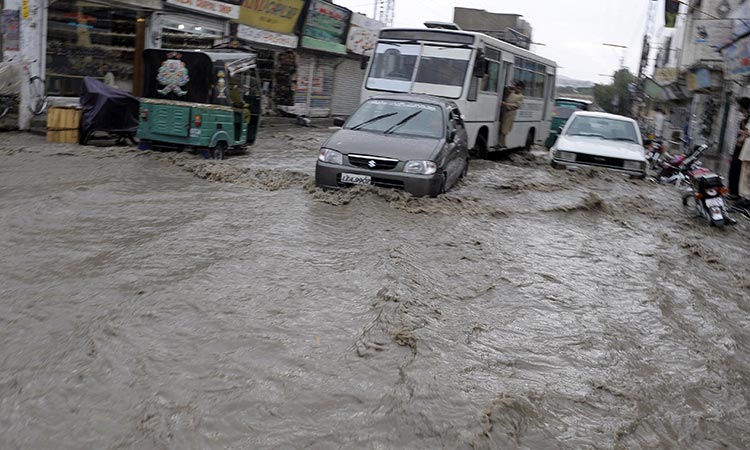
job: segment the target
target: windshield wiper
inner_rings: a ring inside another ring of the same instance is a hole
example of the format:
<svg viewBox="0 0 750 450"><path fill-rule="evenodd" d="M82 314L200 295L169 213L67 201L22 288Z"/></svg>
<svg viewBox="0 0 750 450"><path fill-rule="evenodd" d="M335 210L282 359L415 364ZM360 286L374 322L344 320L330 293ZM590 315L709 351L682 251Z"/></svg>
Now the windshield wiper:
<svg viewBox="0 0 750 450"><path fill-rule="evenodd" d="M421 113L423 111L415 111L417 112L411 114L392 126L383 133L387 135L393 132L393 131L407 122L417 115Z"/></svg>
<svg viewBox="0 0 750 450"><path fill-rule="evenodd" d="M604 138L608 140L625 141L633 142L637 143L636 141L631 138L621 137L614 137L610 138Z"/></svg>
<svg viewBox="0 0 750 450"><path fill-rule="evenodd" d="M398 113L396 112L389 112L391 113L386 113L369 119L350 128L350 129L355 130L359 129L363 126L371 123L394 115Z"/></svg>

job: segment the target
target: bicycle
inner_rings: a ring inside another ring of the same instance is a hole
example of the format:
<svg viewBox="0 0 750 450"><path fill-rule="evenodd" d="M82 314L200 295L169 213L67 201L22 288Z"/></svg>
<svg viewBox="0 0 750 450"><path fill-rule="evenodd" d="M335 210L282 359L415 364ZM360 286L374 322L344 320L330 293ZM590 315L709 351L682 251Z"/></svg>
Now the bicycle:
<svg viewBox="0 0 750 450"><path fill-rule="evenodd" d="M4 118L8 113L14 109L17 102L17 95L0 95L0 119Z"/></svg>
<svg viewBox="0 0 750 450"><path fill-rule="evenodd" d="M30 97L29 109L33 115L40 115L44 113L48 106L48 99L46 91L46 85L45 80L38 76L32 76L29 81Z"/></svg>

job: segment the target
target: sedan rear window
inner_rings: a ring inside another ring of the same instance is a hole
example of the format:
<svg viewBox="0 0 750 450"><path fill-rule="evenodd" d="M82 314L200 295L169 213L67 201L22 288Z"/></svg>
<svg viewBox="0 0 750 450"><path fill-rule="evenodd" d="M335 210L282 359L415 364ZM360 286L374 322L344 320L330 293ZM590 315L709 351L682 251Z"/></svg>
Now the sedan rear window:
<svg viewBox="0 0 750 450"><path fill-rule="evenodd" d="M388 134L409 135L436 138L443 137L446 127L444 122L442 110L439 106L425 103L408 101L373 99L363 103L349 119L344 127L346 129L363 130Z"/></svg>

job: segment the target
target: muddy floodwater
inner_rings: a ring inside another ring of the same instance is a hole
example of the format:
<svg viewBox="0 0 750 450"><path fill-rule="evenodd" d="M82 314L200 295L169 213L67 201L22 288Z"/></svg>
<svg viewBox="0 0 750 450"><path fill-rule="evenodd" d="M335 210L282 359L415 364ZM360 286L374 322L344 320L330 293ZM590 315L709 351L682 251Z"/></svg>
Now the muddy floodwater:
<svg viewBox="0 0 750 450"><path fill-rule="evenodd" d="M362 186L335 193L314 188L313 175L318 148L332 130L291 126L263 127L258 143L245 154L214 162L188 153L163 153L119 147L46 144L43 137L3 132L0 147L0 449L750 449L750 219L739 216L734 227L715 229L683 211L676 189L597 170L553 171L540 150L487 161L472 160L467 178L447 194L433 199Z"/></svg>

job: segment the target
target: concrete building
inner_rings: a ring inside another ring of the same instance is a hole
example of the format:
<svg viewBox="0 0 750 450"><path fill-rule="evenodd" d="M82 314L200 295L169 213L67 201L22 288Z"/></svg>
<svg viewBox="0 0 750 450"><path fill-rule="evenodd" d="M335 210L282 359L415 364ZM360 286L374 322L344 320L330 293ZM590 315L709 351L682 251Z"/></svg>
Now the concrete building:
<svg viewBox="0 0 750 450"><path fill-rule="evenodd" d="M453 21L464 30L471 31L481 32L518 46L528 50L532 41L532 27L527 21L523 20L519 14L513 14L493 13L478 9L455 7Z"/></svg>

